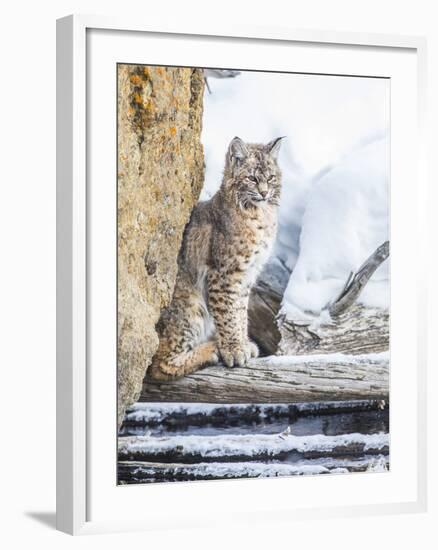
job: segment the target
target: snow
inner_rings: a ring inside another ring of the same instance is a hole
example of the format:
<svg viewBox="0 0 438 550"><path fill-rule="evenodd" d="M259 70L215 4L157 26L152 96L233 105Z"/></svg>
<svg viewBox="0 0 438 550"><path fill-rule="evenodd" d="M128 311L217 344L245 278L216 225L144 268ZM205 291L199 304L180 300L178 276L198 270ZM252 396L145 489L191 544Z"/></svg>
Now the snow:
<svg viewBox="0 0 438 550"><path fill-rule="evenodd" d="M377 455L379 456L373 457L371 458L367 467L367 471L370 472L384 472L389 471L389 463L387 458L381 455Z"/></svg>
<svg viewBox="0 0 438 550"><path fill-rule="evenodd" d="M351 433L333 436L328 436L320 434L307 436L298 436L285 433L272 435L262 434L247 435L185 436L161 437L140 436L130 437L119 437L119 451L120 457L132 453L142 453L150 455L158 455L168 452L173 452L177 449L187 455L199 455L203 457L257 456L263 454L274 456L280 453L294 451L299 453L312 452L330 452L336 448L353 444L363 445L363 450L380 450L389 445L389 435L384 433L370 434Z"/></svg>
<svg viewBox="0 0 438 550"><path fill-rule="evenodd" d="M376 249L389 238L387 162L388 143L386 139L381 139L355 151L322 177L314 186L309 194L307 206L304 214L300 239L300 253L283 298L283 313L293 313L294 319L298 316L295 310L318 314L342 291L349 273L355 272ZM388 278L388 262L384 262L377 270L359 298L359 302L372 307L387 308L389 299Z"/></svg>
<svg viewBox="0 0 438 550"><path fill-rule="evenodd" d="M341 289L350 271L355 271L379 245L388 239L388 144L387 140L389 108L389 85L387 80L333 76L244 72L232 79L209 79L211 94L206 91L204 104L203 139L206 164L206 179L200 200L210 198L220 185L225 153L229 143L236 134L246 141L266 142L278 136L286 136L280 151L279 162L283 172L283 189L279 213L279 230L274 253L293 272L283 301L282 312L289 317L306 317L310 312L318 316ZM388 268L385 264L375 274L360 297L361 303L374 307L388 307Z"/></svg>

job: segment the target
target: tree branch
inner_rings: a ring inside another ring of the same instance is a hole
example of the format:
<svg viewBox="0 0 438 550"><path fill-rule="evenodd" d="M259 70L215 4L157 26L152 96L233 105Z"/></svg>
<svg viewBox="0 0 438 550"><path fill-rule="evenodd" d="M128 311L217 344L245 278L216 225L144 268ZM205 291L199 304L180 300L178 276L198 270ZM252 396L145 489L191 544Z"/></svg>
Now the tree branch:
<svg viewBox="0 0 438 550"><path fill-rule="evenodd" d="M331 317L336 317L344 312L354 303L361 292L379 266L389 257L389 240L380 245L377 249L361 266L354 276L351 272L341 293L331 305L329 311Z"/></svg>

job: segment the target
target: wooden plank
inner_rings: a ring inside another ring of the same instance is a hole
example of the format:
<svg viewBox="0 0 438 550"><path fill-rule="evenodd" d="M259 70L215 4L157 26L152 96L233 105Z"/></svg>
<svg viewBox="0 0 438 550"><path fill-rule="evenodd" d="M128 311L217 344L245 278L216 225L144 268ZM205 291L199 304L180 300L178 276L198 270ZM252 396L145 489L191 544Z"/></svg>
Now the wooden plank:
<svg viewBox="0 0 438 550"><path fill-rule="evenodd" d="M326 401L372 400L387 400L389 393L389 366L388 353L352 356L337 354L330 356L271 357L252 360L247 366L229 369L221 365L206 368L176 381L164 382L145 380L140 401L153 402L253 403L296 403Z"/></svg>

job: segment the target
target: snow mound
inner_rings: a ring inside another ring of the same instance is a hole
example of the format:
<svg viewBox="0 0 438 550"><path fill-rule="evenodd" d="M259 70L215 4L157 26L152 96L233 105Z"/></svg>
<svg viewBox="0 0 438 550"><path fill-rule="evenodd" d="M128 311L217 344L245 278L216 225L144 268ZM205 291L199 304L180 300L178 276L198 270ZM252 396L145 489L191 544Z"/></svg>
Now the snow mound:
<svg viewBox="0 0 438 550"><path fill-rule="evenodd" d="M341 291L350 272L355 272L370 255L384 242L389 239L388 180L388 143L386 139L380 139L356 150L323 176L310 191L301 229L299 256L283 297L282 313L291 318L305 318L306 313L318 314L334 300ZM359 297L358 302L373 308L387 308L389 304L389 279L388 262L384 262L377 270Z"/></svg>

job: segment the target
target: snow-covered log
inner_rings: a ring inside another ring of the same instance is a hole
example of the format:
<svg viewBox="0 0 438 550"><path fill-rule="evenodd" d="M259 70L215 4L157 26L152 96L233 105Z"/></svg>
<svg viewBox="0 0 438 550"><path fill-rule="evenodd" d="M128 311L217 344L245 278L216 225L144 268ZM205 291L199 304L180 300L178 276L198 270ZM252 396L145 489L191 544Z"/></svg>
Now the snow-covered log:
<svg viewBox="0 0 438 550"><path fill-rule="evenodd" d="M387 400L389 391L389 354L385 353L361 355L357 356L336 353L329 355L313 355L296 357L286 356L272 356L253 360L245 367L228 369L220 365L206 368L173 382L158 382L146 378L140 401L157 402L246 403L296 403L324 401L373 400Z"/></svg>
<svg viewBox="0 0 438 550"><path fill-rule="evenodd" d="M153 437L149 436L119 437L118 442L118 448L119 460L128 460L165 463L174 462L190 463L211 462L230 462L302 459L324 457L340 457L382 454L389 454L389 435L384 433L370 434L355 433L332 436L328 436L320 434L308 436L296 436L286 432L281 434L231 435L201 436L192 435L186 436L177 436Z"/></svg>
<svg viewBox="0 0 438 550"><path fill-rule="evenodd" d="M198 464L144 462L134 461L118 461L118 480L122 483L148 483L160 481L192 481L222 479L231 479L261 477L277 477L297 475L312 475L336 473L345 473L371 471L385 471L389 468L388 456L383 455L377 455L373 461L368 457L331 458L317 459L309 459L291 464L283 463L233 462L224 463L220 462L207 463L203 462Z"/></svg>
<svg viewBox="0 0 438 550"><path fill-rule="evenodd" d="M165 426L175 429L179 427L212 425L213 426L222 427L248 424L251 428L255 424L280 421L289 423L297 421L297 419L324 415L326 424L331 416L348 415L353 416L358 413L373 414L381 414L389 405L379 400L356 400L350 401L295 403L251 404L175 403L139 402L130 407L126 412L123 427L148 427ZM345 431L345 419L342 427Z"/></svg>

